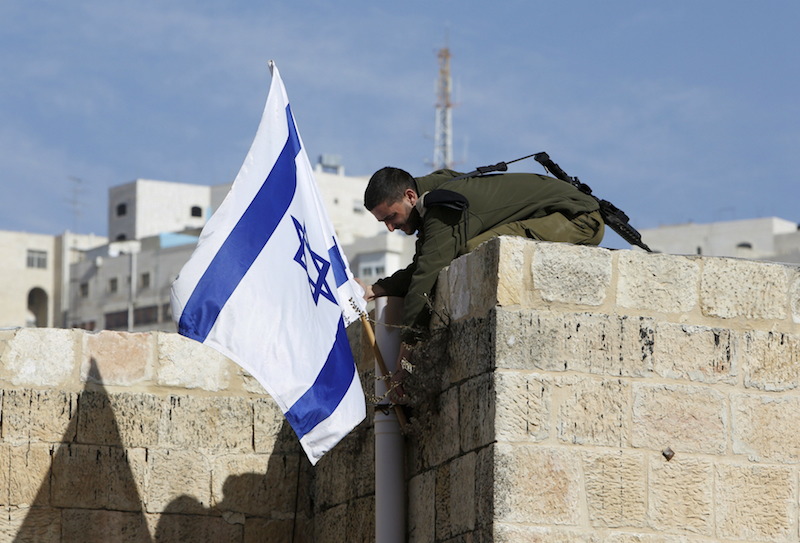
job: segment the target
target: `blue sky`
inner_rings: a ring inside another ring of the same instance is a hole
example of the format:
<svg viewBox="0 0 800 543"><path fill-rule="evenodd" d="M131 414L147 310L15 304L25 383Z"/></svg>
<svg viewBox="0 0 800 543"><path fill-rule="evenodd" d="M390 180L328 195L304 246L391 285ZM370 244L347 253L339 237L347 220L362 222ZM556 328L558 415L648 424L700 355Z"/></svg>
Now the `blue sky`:
<svg viewBox="0 0 800 543"><path fill-rule="evenodd" d="M368 175L385 164L402 167L416 175L427 173L432 158L437 50L447 44L451 51L456 107L453 114L455 157L461 170L542 151L628 213L638 229L690 221L703 222L773 216L800 221L800 69L800 3L793 1L625 1L503 2L407 1L402 3L297 1L248 2L187 0L120 2L114 0L8 1L0 3L0 176L4 190L0 205L0 229L56 234L68 229L105 235L107 188L139 178L207 184L228 183L235 176L254 136L270 82L267 60L276 60L311 161L324 152L341 155L348 175ZM514 166L515 171L543 171L530 159Z"/></svg>

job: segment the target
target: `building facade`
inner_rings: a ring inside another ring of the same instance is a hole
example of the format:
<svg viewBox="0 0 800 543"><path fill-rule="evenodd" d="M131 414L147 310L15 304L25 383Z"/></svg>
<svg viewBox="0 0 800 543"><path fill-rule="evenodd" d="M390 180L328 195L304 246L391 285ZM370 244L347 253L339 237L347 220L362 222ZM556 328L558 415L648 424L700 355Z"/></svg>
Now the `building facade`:
<svg viewBox="0 0 800 543"><path fill-rule="evenodd" d="M795 222L775 217L761 218L700 224L688 223L641 230L642 238L654 251L672 254L692 254L710 256L734 257L790 263L800 263L800 226Z"/></svg>
<svg viewBox="0 0 800 543"><path fill-rule="evenodd" d="M106 237L91 235L80 235L67 232L59 236L7 231L0 231L0 258L3 263L0 269L0 328L10 328L30 326L45 327L61 327L66 325L64 313L68 304L67 299L70 265L83 259L83 252L87 249L106 243Z"/></svg>

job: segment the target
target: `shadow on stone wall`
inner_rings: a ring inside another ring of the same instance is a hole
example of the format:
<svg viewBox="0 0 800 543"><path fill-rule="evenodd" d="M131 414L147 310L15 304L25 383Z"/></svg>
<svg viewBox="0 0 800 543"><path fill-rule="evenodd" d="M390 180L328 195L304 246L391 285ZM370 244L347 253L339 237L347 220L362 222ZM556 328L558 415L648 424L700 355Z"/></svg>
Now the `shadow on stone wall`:
<svg viewBox="0 0 800 543"><path fill-rule="evenodd" d="M312 469L290 427L284 421L277 436L272 454L264 453L266 471L248 472L227 476L222 487L222 498L216 503L204 504L194 496L182 495L170 501L162 511L148 511L147 503L139 492L148 471L148 445L140 444L125 448L110 396L104 386L96 364L92 361L90 376L94 383L88 383L80 394L61 393L69 422L60 443L27 445L27 451L19 454L37 455L43 465L49 460L49 466L41 467L42 480L29 508L16 509L24 517L14 538L14 543L71 541L94 542L245 542L256 541L304 543L313 540L312 500L309 492ZM19 391L34 396L42 391ZM136 425L136 421L125 421L127 428ZM15 465L28 465L28 457Z"/></svg>
<svg viewBox="0 0 800 543"><path fill-rule="evenodd" d="M223 485L221 499L208 508L193 496L183 495L171 501L160 516L155 533L155 542L238 542L305 543L313 541L310 488L311 467L289 425L284 420L276 438L275 445L264 473L248 472L227 476Z"/></svg>
<svg viewBox="0 0 800 543"><path fill-rule="evenodd" d="M15 537L14 542L43 541L75 541L92 542L109 541L140 542L152 541L147 525L143 502L135 482L142 479L145 455L131 455L123 447L118 426L105 389L101 384L87 386L80 395L68 394L65 408L69 409L69 422L60 444L50 446L50 465ZM86 432L88 423L93 421L103 426L102 431ZM103 440L87 440L84 435L103 435ZM99 376L96 365L92 363L92 374ZM40 391L26 391L33 396Z"/></svg>

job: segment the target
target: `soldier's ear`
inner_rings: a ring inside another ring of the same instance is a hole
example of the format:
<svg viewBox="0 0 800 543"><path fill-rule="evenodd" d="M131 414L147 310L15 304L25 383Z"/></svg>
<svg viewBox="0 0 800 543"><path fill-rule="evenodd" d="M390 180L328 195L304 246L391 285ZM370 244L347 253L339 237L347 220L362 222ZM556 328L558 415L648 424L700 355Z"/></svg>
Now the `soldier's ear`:
<svg viewBox="0 0 800 543"><path fill-rule="evenodd" d="M407 188L404 192L404 197L408 198L412 207L416 204L418 197L417 193L412 189L411 188Z"/></svg>

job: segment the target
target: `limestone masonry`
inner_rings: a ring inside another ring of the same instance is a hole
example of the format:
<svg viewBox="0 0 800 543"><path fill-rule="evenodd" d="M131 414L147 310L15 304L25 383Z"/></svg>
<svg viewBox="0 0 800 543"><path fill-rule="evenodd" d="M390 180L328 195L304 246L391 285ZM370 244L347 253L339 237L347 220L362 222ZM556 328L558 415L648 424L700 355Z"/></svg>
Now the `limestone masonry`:
<svg viewBox="0 0 800 543"><path fill-rule="evenodd" d="M414 403L406 449L409 541L419 542L621 542L800 541L800 268L734 259L661 255L501 238L457 260L440 275L433 338L416 351L417 372L408 380ZM374 453L371 420L366 421L312 469L276 406L253 379L216 352L171 333L87 333L77 330L21 329L0 331L1 438L0 447L0 541L287 541L374 541ZM348 330L369 391L371 361L356 324Z"/></svg>

